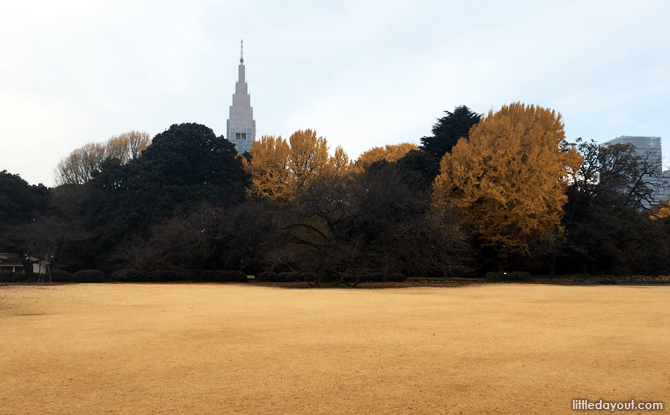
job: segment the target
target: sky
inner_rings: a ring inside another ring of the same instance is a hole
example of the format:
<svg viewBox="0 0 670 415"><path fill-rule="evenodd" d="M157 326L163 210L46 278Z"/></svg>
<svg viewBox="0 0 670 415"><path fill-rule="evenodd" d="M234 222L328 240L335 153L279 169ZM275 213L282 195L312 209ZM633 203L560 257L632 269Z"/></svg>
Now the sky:
<svg viewBox="0 0 670 415"><path fill-rule="evenodd" d="M420 143L438 119L461 104L482 115L516 101L554 109L562 115L568 142L580 137L601 143L622 135L662 136L664 158L670 157L670 34L667 24L669 1L500 1L396 0L289 1L249 0L225 1L40 1L2 2L0 11L0 169L18 175L31 184L54 185L54 170L60 159L87 143L107 141L111 136L135 130L157 135L176 123L195 122L211 127L217 136L225 135L243 40L246 76L259 138L263 135L289 137L293 132L310 128L326 138L332 149L341 145L352 159L372 147L405 142Z"/></svg>

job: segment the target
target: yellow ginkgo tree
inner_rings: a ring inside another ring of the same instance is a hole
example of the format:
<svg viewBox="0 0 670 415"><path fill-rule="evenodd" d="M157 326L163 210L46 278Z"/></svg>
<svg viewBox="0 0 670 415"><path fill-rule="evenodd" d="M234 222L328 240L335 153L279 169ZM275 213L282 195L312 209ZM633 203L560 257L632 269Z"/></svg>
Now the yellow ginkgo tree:
<svg viewBox="0 0 670 415"><path fill-rule="evenodd" d="M407 154L410 150L419 150L419 148L416 144L410 143L401 143L393 145L387 145L383 147L374 147L361 154L355 164L355 169L359 172L365 172L373 163L381 160L385 160L391 162L395 162Z"/></svg>
<svg viewBox="0 0 670 415"><path fill-rule="evenodd" d="M251 195L259 197L266 197L273 200L278 199L289 199L293 189L290 174L289 166L290 160L289 156L290 148L288 142L280 137L268 136L264 136L259 140L254 141L250 150L252 156L251 160L247 164L246 159L242 158L245 171L251 175L250 184L248 191Z"/></svg>
<svg viewBox="0 0 670 415"><path fill-rule="evenodd" d="M504 256L512 253L529 254L529 243L533 240L552 241L562 233L560 222L564 212L562 207L567 201L566 191L571 175L575 175L581 165L581 156L573 149L567 147L561 115L554 111L537 106L515 103L503 107L496 113L491 112L469 131L469 140L461 139L441 161L439 175L434 183L433 206L438 212L450 205L455 206L460 212L464 221L485 246L492 247Z"/></svg>
<svg viewBox="0 0 670 415"><path fill-rule="evenodd" d="M352 169L352 165L347 155L341 147L336 148L333 155L329 156L329 147L325 137L319 136L311 129L296 131L287 141L279 137L265 136L253 143L250 150L251 156L251 161L245 164L245 169L251 176L251 182L248 191L251 195L286 201L294 198L301 190L306 188L325 176L341 177L349 173Z"/></svg>

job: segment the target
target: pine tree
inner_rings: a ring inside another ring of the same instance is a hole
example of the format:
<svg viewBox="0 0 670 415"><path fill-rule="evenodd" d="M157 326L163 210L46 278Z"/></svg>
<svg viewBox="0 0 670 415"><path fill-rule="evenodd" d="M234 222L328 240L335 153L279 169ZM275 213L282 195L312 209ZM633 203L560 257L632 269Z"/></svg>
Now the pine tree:
<svg viewBox="0 0 670 415"><path fill-rule="evenodd" d="M468 138L470 129L480 121L482 115L471 111L467 106L457 106L453 113L449 111L444 112L448 115L439 119L432 129L433 137L421 137L422 149L435 157L439 163L445 153L449 153L461 137Z"/></svg>

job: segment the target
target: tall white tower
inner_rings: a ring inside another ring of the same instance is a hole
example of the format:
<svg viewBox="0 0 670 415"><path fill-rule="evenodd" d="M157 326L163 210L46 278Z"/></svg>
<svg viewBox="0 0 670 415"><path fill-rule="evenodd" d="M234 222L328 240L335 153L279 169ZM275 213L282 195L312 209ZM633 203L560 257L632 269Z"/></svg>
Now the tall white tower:
<svg viewBox="0 0 670 415"><path fill-rule="evenodd" d="M227 139L234 144L237 150L240 154L249 151L252 144L255 139L256 127L255 121L253 118L253 109L250 105L250 96L247 91L247 84L245 78L245 69L243 57L243 43L241 43L241 55L240 64L238 68L238 80L235 87L235 92L233 95L233 104L230 108L230 114L227 123Z"/></svg>

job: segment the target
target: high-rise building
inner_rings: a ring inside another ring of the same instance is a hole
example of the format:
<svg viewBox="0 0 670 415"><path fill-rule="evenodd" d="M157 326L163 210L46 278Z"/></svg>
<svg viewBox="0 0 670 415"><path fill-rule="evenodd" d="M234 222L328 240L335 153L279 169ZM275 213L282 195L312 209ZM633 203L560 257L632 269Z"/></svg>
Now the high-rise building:
<svg viewBox="0 0 670 415"><path fill-rule="evenodd" d="M661 137L633 136L621 136L607 142L605 144L633 144L636 154L644 160L660 166L662 161Z"/></svg>
<svg viewBox="0 0 670 415"><path fill-rule="evenodd" d="M249 151L251 146L255 139L256 127L255 121L253 118L253 109L250 105L250 96L247 91L247 84L245 78L245 69L243 57L243 42L242 47L240 63L238 70L238 80L235 87L235 92L233 95L233 104L230 108L229 118L227 122L227 139L234 144L238 152L241 154Z"/></svg>
<svg viewBox="0 0 670 415"><path fill-rule="evenodd" d="M647 163L653 168L653 172L651 176L645 179L654 187L654 203L656 203L670 199L670 171L663 172L662 165L662 158L661 137L631 136L620 136L604 144L632 144L634 148L636 155L640 157L640 161Z"/></svg>

